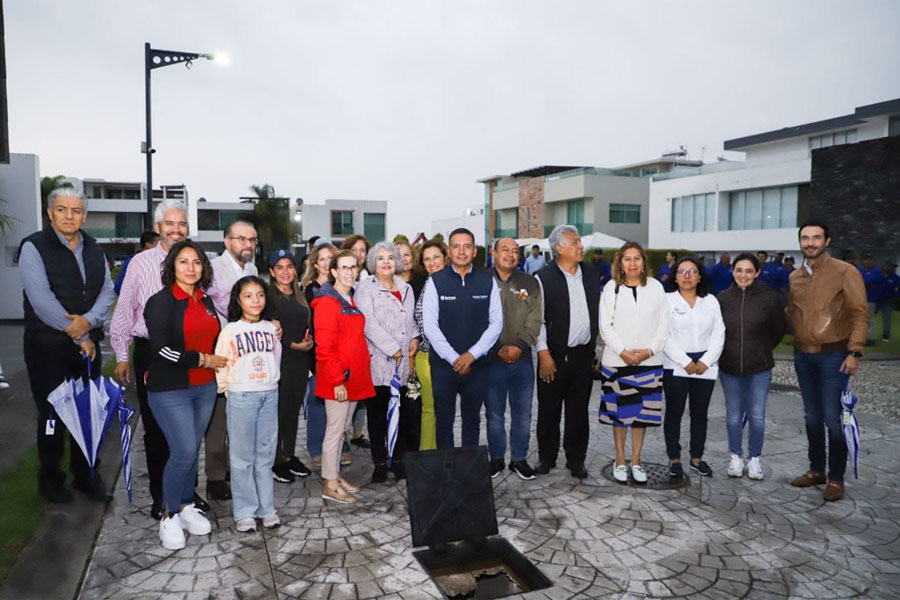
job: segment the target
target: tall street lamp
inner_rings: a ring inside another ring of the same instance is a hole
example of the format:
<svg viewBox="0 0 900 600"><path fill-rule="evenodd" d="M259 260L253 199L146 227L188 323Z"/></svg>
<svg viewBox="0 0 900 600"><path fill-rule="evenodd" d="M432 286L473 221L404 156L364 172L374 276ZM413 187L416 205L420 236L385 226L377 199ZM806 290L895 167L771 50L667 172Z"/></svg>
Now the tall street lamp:
<svg viewBox="0 0 900 600"><path fill-rule="evenodd" d="M201 59L211 60L223 63L229 63L228 56L220 54L209 54L163 50L151 48L150 43L145 43L145 98L146 120L146 139L141 146L141 152L146 155L146 171L147 199L146 230L152 229L153 223L152 155L156 150L152 147L151 138L151 73L153 69L184 63L189 70L194 60Z"/></svg>

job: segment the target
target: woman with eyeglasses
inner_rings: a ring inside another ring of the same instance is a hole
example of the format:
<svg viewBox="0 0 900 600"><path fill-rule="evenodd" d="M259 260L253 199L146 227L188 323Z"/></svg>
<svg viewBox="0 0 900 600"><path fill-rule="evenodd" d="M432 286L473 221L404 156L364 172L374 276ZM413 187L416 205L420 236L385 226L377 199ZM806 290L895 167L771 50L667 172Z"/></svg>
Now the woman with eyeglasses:
<svg viewBox="0 0 900 600"><path fill-rule="evenodd" d="M708 279L698 260L692 257L685 257L677 261L672 268L671 292L666 295L669 307L669 334L664 351L664 369L663 382L665 397L664 433L669 464L668 473L672 478L680 478L683 474L680 439L681 423L685 408L689 402L690 418L690 469L702 476L711 476L712 470L703 458L707 433L708 409L718 371L717 364L724 344L725 330L718 301L710 292Z"/></svg>
<svg viewBox="0 0 900 600"><path fill-rule="evenodd" d="M632 446L631 476L634 483L645 484L648 478L640 460L646 428L662 425L662 397L661 388L663 352L668 334L669 309L662 284L651 276L650 267L643 249L639 243L631 241L626 243L617 251L612 269L613 279L606 284L601 296L600 330L605 346L601 359L603 384L599 416L601 422L613 426L616 456L613 472L614 479L621 484L628 481L629 471L625 463L625 449L627 433L631 431Z"/></svg>
<svg viewBox="0 0 900 600"><path fill-rule="evenodd" d="M787 324L777 292L756 280L761 269L757 257L750 253L741 253L734 260L732 274L735 283L718 295L725 328L724 348L720 360L720 379L726 402L726 421L730 458L727 473L730 477L742 477L744 472L743 431L745 422L749 425L747 474L750 479L761 480L764 476L761 461L765 424L765 411L768 391L774 366L774 350L786 332Z"/></svg>
<svg viewBox="0 0 900 600"><path fill-rule="evenodd" d="M316 336L317 371L315 394L325 404L326 418L326 429L322 447L322 498L342 504L356 503L358 499L351 494L360 490L349 482L340 475L341 450L344 440L344 433L351 420L355 403L373 397L375 393L370 372L369 351L365 335L365 317L355 303L353 286L359 269L356 256L349 249L335 253L331 263L329 281L320 286L312 303Z"/></svg>

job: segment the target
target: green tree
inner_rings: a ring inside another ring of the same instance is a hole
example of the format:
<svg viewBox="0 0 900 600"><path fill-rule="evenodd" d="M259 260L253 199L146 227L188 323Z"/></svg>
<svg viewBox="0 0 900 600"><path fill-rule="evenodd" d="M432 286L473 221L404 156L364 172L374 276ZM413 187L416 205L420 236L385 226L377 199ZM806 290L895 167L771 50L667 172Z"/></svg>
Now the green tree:
<svg viewBox="0 0 900 600"><path fill-rule="evenodd" d="M50 193L59 188L73 188L71 182L63 182L64 175L58 175L54 176L46 176L41 178L40 187L41 185L41 214L43 226L50 224L46 213L48 206L48 197Z"/></svg>
<svg viewBox="0 0 900 600"><path fill-rule="evenodd" d="M4 208L0 208L0 236L1 235L11 231L14 226L14 218L6 214ZM0 207L2 207L8 204L6 200L0 198Z"/></svg>
<svg viewBox="0 0 900 600"><path fill-rule="evenodd" d="M290 216L288 212L289 198L277 197L273 186L267 183L260 185L251 185L249 189L256 197L253 215L253 220L259 238L258 249L258 263L264 263L267 254L278 247L286 247L290 245L291 225Z"/></svg>

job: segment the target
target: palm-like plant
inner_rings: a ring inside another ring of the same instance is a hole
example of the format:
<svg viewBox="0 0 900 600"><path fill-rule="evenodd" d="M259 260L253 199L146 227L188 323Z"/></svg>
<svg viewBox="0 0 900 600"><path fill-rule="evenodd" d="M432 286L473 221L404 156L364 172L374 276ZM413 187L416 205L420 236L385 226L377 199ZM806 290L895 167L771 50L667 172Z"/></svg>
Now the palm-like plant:
<svg viewBox="0 0 900 600"><path fill-rule="evenodd" d="M0 235L2 235L13 229L14 225L13 221L16 219L8 215L0 208ZM5 199L0 198L0 207L8 204Z"/></svg>
<svg viewBox="0 0 900 600"><path fill-rule="evenodd" d="M274 249L276 244L284 244L289 243L290 235L290 221L286 211L288 199L276 196L274 187L266 183L262 185L251 185L249 188L256 197L253 215L253 219L259 239L259 255L264 257L267 253Z"/></svg>

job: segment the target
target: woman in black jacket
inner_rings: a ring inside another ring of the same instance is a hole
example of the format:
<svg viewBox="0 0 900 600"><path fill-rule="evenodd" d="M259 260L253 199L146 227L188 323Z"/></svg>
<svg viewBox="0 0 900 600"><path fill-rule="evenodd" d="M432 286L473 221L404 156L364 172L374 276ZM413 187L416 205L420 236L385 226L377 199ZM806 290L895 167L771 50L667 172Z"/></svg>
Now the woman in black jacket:
<svg viewBox="0 0 900 600"><path fill-rule="evenodd" d="M163 289L148 300L144 312L153 357L147 373L148 404L168 443L169 455L163 474L163 496L166 512L160 523L160 539L165 549L176 550L185 547L184 529L195 535L205 535L211 532L211 524L193 505L193 499L200 443L208 425L216 399L215 370L225 365L226 358L212 354L220 326L212 300L200 290L211 281L212 269L204 251L195 242L183 241L172 247L163 265L162 279Z"/></svg>
<svg viewBox="0 0 900 600"><path fill-rule="evenodd" d="M731 459L726 473L732 477L741 477L744 471L743 446L743 427L745 422L749 422L748 457L747 472L749 479L762 480L761 455L764 435L766 399L774 365L773 351L786 332L786 323L783 310L776 292L758 280L759 264L757 257L747 252L737 256L733 264L734 285L717 295L726 329L724 348L719 360L720 378L726 401L726 421Z"/></svg>

